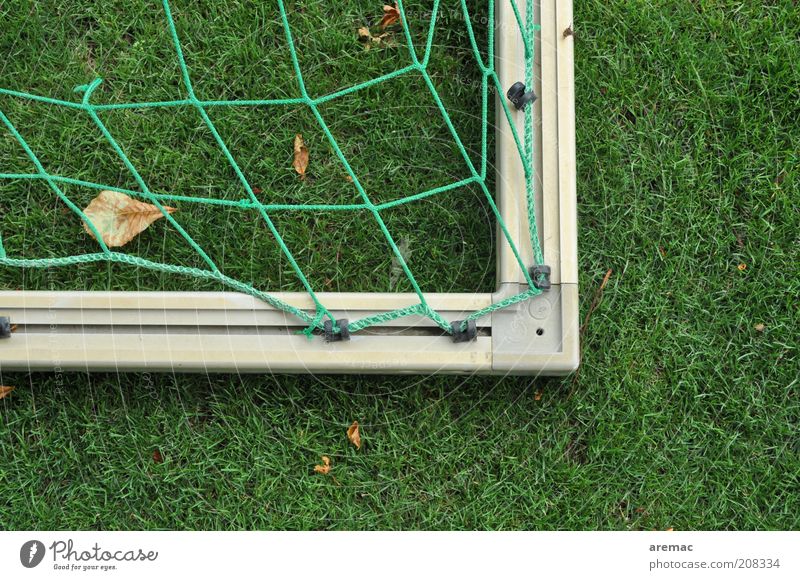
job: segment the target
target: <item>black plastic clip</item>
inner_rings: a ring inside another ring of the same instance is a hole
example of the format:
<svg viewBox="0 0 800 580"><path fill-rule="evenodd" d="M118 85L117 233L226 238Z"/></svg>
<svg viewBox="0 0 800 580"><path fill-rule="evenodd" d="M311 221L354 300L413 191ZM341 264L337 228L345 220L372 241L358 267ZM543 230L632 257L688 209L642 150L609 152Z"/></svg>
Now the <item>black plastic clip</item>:
<svg viewBox="0 0 800 580"><path fill-rule="evenodd" d="M550 275L551 277L551 270L550 266L544 265L534 265L529 269L529 273L535 287L538 289L545 291L550 290L551 286Z"/></svg>
<svg viewBox="0 0 800 580"><path fill-rule="evenodd" d="M524 110L527 105L533 103L537 98L536 94L532 91L526 91L526 87L524 83L520 82L516 82L507 90L507 98L513 103L517 110Z"/></svg>
<svg viewBox="0 0 800 580"><path fill-rule="evenodd" d="M453 341L457 343L468 342L477 339L477 326L475 320L468 320L463 331L462 330L463 321L455 321L451 323L451 328L453 335Z"/></svg>
<svg viewBox="0 0 800 580"><path fill-rule="evenodd" d="M350 334L348 326L348 319L340 319L335 322L339 328L339 332L333 332L333 321L329 319L324 321L324 333L326 342L346 341L350 340Z"/></svg>
<svg viewBox="0 0 800 580"><path fill-rule="evenodd" d="M0 317L0 339L6 339L11 337L12 327L11 323L10 318L2 316L4 317Z"/></svg>

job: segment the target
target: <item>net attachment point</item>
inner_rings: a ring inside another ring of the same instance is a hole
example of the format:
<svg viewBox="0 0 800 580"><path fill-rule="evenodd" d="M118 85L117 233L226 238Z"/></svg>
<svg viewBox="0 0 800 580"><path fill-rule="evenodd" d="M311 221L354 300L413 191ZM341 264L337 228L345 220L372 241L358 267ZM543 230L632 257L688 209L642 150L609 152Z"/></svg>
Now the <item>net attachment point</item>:
<svg viewBox="0 0 800 580"><path fill-rule="evenodd" d="M520 82L516 82L507 90L507 98L513 103L517 110L524 110L527 105L533 103L537 98L536 94L532 91L526 91L526 87L524 83Z"/></svg>
<svg viewBox="0 0 800 580"><path fill-rule="evenodd" d="M551 270L550 266L544 265L534 265L529 269L529 273L535 288L545 291L550 290L551 286L551 282L550 278L551 274Z"/></svg>
<svg viewBox="0 0 800 580"><path fill-rule="evenodd" d="M350 334L348 326L348 319L340 319L336 321L339 331L334 333L333 326L333 321L329 320L324 321L324 330L325 342L350 341Z"/></svg>
<svg viewBox="0 0 800 580"><path fill-rule="evenodd" d="M4 317L0 317L0 339L6 339L11 337L12 327L11 322L9 317Z"/></svg>
<svg viewBox="0 0 800 580"><path fill-rule="evenodd" d="M477 326L475 320L468 320L466 323L466 327L462 330L463 321L459 320L451 323L451 328L453 335L453 340L455 343L468 342L477 339Z"/></svg>

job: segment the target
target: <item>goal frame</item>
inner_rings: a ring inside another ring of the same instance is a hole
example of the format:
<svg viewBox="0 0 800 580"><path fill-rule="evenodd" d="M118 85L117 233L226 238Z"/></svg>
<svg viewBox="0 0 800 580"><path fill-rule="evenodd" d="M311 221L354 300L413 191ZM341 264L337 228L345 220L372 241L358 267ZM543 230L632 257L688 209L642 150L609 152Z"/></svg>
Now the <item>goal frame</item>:
<svg viewBox="0 0 800 580"><path fill-rule="evenodd" d="M10 339L0 340L0 371L25 370L322 373L456 373L538 375L564 375L578 368L579 356L573 35L565 33L572 25L572 2L561 0L536 1L535 79L538 98L534 105L537 224L546 265L551 266L551 289L530 299L493 312L478 320L478 338L457 344L431 320L415 314L354 333L349 341L330 342L296 333L303 325L292 316L248 295L232 292L92 292L0 291L0 316L7 316L16 327ZM528 235L524 170L501 106L496 106L497 181L496 204L524 263L533 264L533 252ZM426 293L428 304L449 322L527 290L527 283L507 241L497 233L497 290L492 293ZM419 299L414 293L318 293L318 298L336 319L356 319L417 304ZM503 87L524 79L524 46L509 2L496 2L496 71ZM307 294L284 292L271 295L314 316L314 304ZM522 135L524 112L511 109L518 133Z"/></svg>

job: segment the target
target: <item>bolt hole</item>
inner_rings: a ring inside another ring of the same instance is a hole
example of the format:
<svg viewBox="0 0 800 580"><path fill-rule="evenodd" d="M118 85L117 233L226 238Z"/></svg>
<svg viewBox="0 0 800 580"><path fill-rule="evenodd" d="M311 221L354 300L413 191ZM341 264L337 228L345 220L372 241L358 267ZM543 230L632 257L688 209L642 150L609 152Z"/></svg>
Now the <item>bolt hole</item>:
<svg viewBox="0 0 800 580"><path fill-rule="evenodd" d="M543 328L539 328L536 330L536 334L539 336L545 335L544 334L544 330Z"/></svg>

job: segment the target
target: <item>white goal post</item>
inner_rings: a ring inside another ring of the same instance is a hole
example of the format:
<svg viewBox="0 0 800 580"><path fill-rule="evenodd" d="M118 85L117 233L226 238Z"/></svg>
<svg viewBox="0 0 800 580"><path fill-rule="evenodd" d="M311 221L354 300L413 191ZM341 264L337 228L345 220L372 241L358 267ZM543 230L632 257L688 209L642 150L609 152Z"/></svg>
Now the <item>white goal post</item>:
<svg viewBox="0 0 800 580"><path fill-rule="evenodd" d="M535 86L535 125L536 215L545 262L551 269L551 289L530 299L496 311L478 320L478 339L456 344L431 320L417 315L398 319L353 334L349 341L330 342L296 333L302 323L294 317L248 295L231 292L88 292L0 291L0 316L8 317L15 328L10 338L0 340L0 370L72 370L313 373L392 373L567 374L576 368L579 362L573 46L573 35L564 32L572 26L572 6L569 0L539 0L535 20L542 28L536 36ZM534 264L528 233L524 170L501 106L497 106L497 178L496 203L525 264ZM429 305L448 321L464 320L465 315L527 290L527 284L508 243L497 234L497 290L490 294L426 294ZM496 71L504 88L524 78L524 46L509 2L496 2ZM417 295L408 293L319 293L318 298L336 318L353 320L419 303ZM313 315L315 306L305 293L272 293L276 297ZM523 112L511 109L520 135L523 130Z"/></svg>

